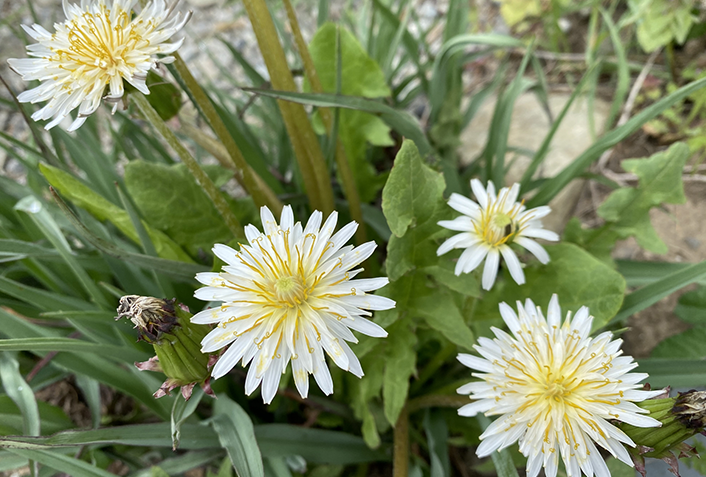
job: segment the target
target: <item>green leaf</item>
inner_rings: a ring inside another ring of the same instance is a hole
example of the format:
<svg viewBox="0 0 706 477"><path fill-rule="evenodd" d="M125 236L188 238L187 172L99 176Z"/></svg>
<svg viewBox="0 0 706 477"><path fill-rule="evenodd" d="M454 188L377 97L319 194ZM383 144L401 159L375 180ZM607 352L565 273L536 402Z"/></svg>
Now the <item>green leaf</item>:
<svg viewBox="0 0 706 477"><path fill-rule="evenodd" d="M385 361L385 367L383 377L383 396L385 416L390 424L394 426L405 403L408 395L410 376L416 372L416 351L417 337L407 321L401 321L389 328L386 346Z"/></svg>
<svg viewBox="0 0 706 477"><path fill-rule="evenodd" d="M449 459L448 438L448 427L442 414L431 409L427 409L424 418L424 427L428 445L430 452L430 477L451 477L451 471Z"/></svg>
<svg viewBox="0 0 706 477"><path fill-rule="evenodd" d="M706 380L706 360L700 359L675 359L650 358L639 360L639 372L649 374L648 381L654 389L666 386L671 386L675 388L684 387L690 388L703 386L703 384Z"/></svg>
<svg viewBox="0 0 706 477"><path fill-rule="evenodd" d="M701 286L697 289L686 293L681 296L675 309L674 312L680 318L685 321L697 325L706 325L706 287Z"/></svg>
<svg viewBox="0 0 706 477"><path fill-rule="evenodd" d="M177 243L194 251L199 248L208 250L216 242L228 242L231 238L230 232L214 205L182 164L171 166L141 161L132 161L125 166L125 180L126 186L146 222L153 227L162 231Z"/></svg>
<svg viewBox="0 0 706 477"><path fill-rule="evenodd" d="M439 284L444 286L455 292L459 293L465 296L476 297L480 297L481 294L479 284L475 274L469 273L458 275L454 274L455 263L450 260L439 260L437 264L423 268L422 271L432 276Z"/></svg>
<svg viewBox="0 0 706 477"><path fill-rule="evenodd" d="M84 461L60 454L58 452L47 450L34 450L10 448L10 451L22 457L36 461L54 469L72 476L73 477L114 477L114 474L110 473Z"/></svg>
<svg viewBox="0 0 706 477"><path fill-rule="evenodd" d="M40 435L40 430L41 422L37 402L32 389L23 378L19 371L19 365L14 355L7 353L2 353L0 356L0 379L7 395L9 396L21 412L23 419L23 431L25 435L36 436Z"/></svg>
<svg viewBox="0 0 706 477"><path fill-rule="evenodd" d="M650 356L656 358L685 358L702 359L706 357L706 327L697 327L669 337L659 343L651 352Z"/></svg>
<svg viewBox="0 0 706 477"><path fill-rule="evenodd" d="M341 84L340 94L370 98L389 97L391 93L381 68L366 52L355 37L347 30L332 23L325 23L315 34L308 47L323 89L327 93L337 93L337 76L338 46L340 46ZM352 110L343 110L340 114L338 134L342 142L363 202L369 202L374 199L384 180L380 180L374 167L365 157L367 143L379 146L389 146L395 144L390 135L390 128L379 118L367 112ZM340 31L339 43L335 40Z"/></svg>
<svg viewBox="0 0 706 477"><path fill-rule="evenodd" d="M589 165L599 158L602 153L627 137L648 121L661 113L665 110L706 85L706 77L686 85L642 110L621 126L614 129L593 144L570 164L563 169L558 175L542 183L534 197L527 202L527 208L533 208L547 203L554 197L573 179L582 174Z"/></svg>
<svg viewBox="0 0 706 477"><path fill-rule="evenodd" d="M706 261L692 265L668 275L661 279L643 287L627 295L619 312L611 321L620 321L641 310L646 308L672 293L694 282L701 280L706 279Z"/></svg>
<svg viewBox="0 0 706 477"><path fill-rule="evenodd" d="M264 471L261 453L256 440L253 425L249 416L238 404L231 400L227 396L221 395L214 405L214 414L210 422L217 434L220 444L227 451L234 469L239 477L264 477Z"/></svg>
<svg viewBox="0 0 706 477"><path fill-rule="evenodd" d="M375 449L379 447L381 442L374 416L371 410L371 406L370 402L379 395L382 388L384 363L378 356L377 352L363 355L358 353L363 368L366 373L364 379L359 379L352 377L348 378L352 388L351 399L351 406L357 419L362 421L362 426L361 428L365 445L371 449ZM375 351L384 352L386 342L378 342L377 344L373 344L370 349ZM371 339L365 343L374 343Z"/></svg>
<svg viewBox="0 0 706 477"><path fill-rule="evenodd" d="M582 306L587 306L594 317L593 330L600 328L616 315L622 303L625 287L625 281L621 275L610 267L576 245L565 243L545 247L552 259L546 266L532 261L525 270L526 284L519 287L514 281L506 280L503 287L498 285L479 302L475 315L476 319L491 319L499 316L498 303L505 302L514 307L516 300L523 301L529 297L545 311L553 293L557 293L563 314L569 311L575 312Z"/></svg>
<svg viewBox="0 0 706 477"><path fill-rule="evenodd" d="M203 388L198 387L193 390L191 397L187 402L181 395L177 395L175 399L170 418L172 442L172 447L175 451L179 445L179 441L181 437L181 427L188 418L194 413L204 394Z"/></svg>
<svg viewBox="0 0 706 477"><path fill-rule="evenodd" d="M149 95L146 96L149 102L163 120L166 121L177 115L182 104L181 97L181 91L173 84L168 82L163 78L150 69L147 76L146 83L149 89Z"/></svg>
<svg viewBox="0 0 706 477"><path fill-rule="evenodd" d="M133 225L127 212L95 192L73 176L57 168L44 164L40 164L40 169L47 181L72 202L76 205L86 210L100 220L107 220L112 223L134 242L139 244L139 237ZM143 223L160 257L174 260L190 262L191 260L180 247L164 234L151 228L148 224Z"/></svg>
<svg viewBox="0 0 706 477"><path fill-rule="evenodd" d="M136 349L122 346L109 345L101 343L94 343L79 339L52 337L38 337L32 338L0 339L0 351L30 351L36 353L40 353L48 351L65 352L81 352L97 354L103 356L122 362L131 362L148 359L150 355Z"/></svg>
<svg viewBox="0 0 706 477"><path fill-rule="evenodd" d="M402 237L407 231L409 227L416 227L429 220L436 212L438 199L443 193L445 186L442 174L434 171L423 162L417 148L412 141L405 140L396 157L382 196L382 208L390 229L395 236Z"/></svg>
<svg viewBox="0 0 706 477"><path fill-rule="evenodd" d="M684 143L675 143L666 151L657 153L645 159L624 160L621 164L624 169L637 175L640 181L637 188L622 188L613 192L598 209L598 214L607 221L611 223L610 228L616 232L620 238L635 236L638 242L643 248L658 253L667 253L667 248L655 231L650 222L649 210L664 203L680 204L686 201L681 177L684 165L691 155L688 146Z"/></svg>
<svg viewBox="0 0 706 477"><path fill-rule="evenodd" d="M39 419L41 423L41 431L46 434L49 434L68 429L74 427L73 422L60 408L41 401L37 401L39 415ZM21 434L23 426L23 420L22 413L9 396L4 395L0 395L0 423L16 430L15 434Z"/></svg>
<svg viewBox="0 0 706 477"><path fill-rule="evenodd" d="M439 288L435 290L431 289L426 292L415 293L408 302L409 312L424 319L429 326L439 332L451 342L466 350L471 350L475 340L474 335L466 323L451 293L443 288Z"/></svg>
<svg viewBox="0 0 706 477"><path fill-rule="evenodd" d="M249 91L263 96L277 98L302 104L320 107L337 107L363 111L376 114L390 127L404 137L414 141L423 156L432 153L432 148L417 119L407 112L395 109L377 100L339 94L319 93L303 93L255 88L241 88L245 91Z"/></svg>

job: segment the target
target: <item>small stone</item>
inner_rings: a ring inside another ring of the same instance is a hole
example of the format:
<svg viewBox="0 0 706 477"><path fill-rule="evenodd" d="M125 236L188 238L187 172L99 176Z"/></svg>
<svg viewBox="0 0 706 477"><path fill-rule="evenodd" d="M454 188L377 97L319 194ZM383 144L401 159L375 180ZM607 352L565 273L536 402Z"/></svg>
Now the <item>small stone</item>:
<svg viewBox="0 0 706 477"><path fill-rule="evenodd" d="M691 249L696 250L700 247L701 243L702 242L698 239L691 237L689 237L684 239L686 243Z"/></svg>

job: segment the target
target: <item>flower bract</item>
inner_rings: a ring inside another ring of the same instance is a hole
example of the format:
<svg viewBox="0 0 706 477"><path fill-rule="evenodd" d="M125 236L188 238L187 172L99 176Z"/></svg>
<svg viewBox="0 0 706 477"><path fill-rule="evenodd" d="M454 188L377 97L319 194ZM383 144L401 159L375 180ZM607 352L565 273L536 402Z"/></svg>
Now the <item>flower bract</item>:
<svg viewBox="0 0 706 477"><path fill-rule="evenodd" d="M219 358L212 371L213 377L218 378L227 373L242 359L243 366L250 364L245 384L245 394L251 394L262 382L262 396L265 403L271 402L277 390L280 378L291 360L294 383L302 397L307 397L310 373L325 394L333 393L333 382L325 360L325 353L341 368L361 378L363 372L359 360L346 342L358 342L351 330L375 337L386 337L387 331L365 317L372 315L368 310L382 310L394 308L394 300L366 293L382 287L388 283L388 278L353 279L362 269L356 267L369 257L377 246L373 241L356 247L345 245L355 232L358 224L352 221L334 234L338 215L334 211L321 226L322 213L315 211L305 226L294 220L291 207L285 206L278 225L268 207L260 209L264 234L251 224L246 227L245 232L249 245L243 245L236 251L225 245L216 244L212 251L226 263L221 273L199 273L196 278L206 286L197 290L195 296L200 299L223 302L221 306L202 311L192 317L194 323L217 323L216 327L202 340L202 351L206 353L230 346Z"/></svg>
<svg viewBox="0 0 706 477"><path fill-rule="evenodd" d="M31 116L35 120L53 119L44 127L49 129L57 125L77 107L78 115L68 130L76 130L99 107L101 99L114 104L113 113L124 92L123 79L144 94L150 94L146 82L147 74L157 63L173 61L173 57L156 58L157 54L169 55L180 47L183 39L173 43L164 43L185 25L191 14L174 13L164 0L155 0L146 5L138 15L132 17L132 8L138 0L114 0L110 6L106 0L82 0L80 5L70 4L65 0L63 6L66 21L54 25L55 32L51 33L38 24L23 29L38 43L27 46L29 58L7 60L11 67L27 81L40 80L40 85L19 95L19 102L49 102Z"/></svg>
<svg viewBox="0 0 706 477"><path fill-rule="evenodd" d="M527 210L523 204L516 201L519 194L519 183L509 188L503 188L496 194L494 184L489 181L486 190L478 179L472 179L471 186L478 203L457 193L451 194L448 204L462 215L453 220L440 221L438 225L451 230L461 232L446 240L437 251L437 255L442 255L453 249L465 248L455 267L455 274L468 273L474 270L485 260L485 264L482 277L482 287L486 290L490 290L495 282L501 255L504 260L513 279L520 285L524 284L525 278L521 263L510 245L514 243L524 247L539 259L541 263L548 263L550 259L545 249L533 239L537 238L556 242L559 238L555 232L544 229L540 219L552 211L547 205Z"/></svg>
<svg viewBox="0 0 706 477"><path fill-rule="evenodd" d="M527 477L536 477L543 466L547 477L556 477L560 456L564 462L568 477L579 477L582 471L586 476L610 477L608 467L598 451L596 444L627 464L633 465L624 444L634 447L635 443L621 430L609 421L620 421L638 427L658 427L659 421L644 415L647 411L633 404L658 395L663 391L642 391L639 383L648 376L643 373L630 373L637 365L630 356L621 356L621 340L613 340L612 332L604 332L592 338L590 334L593 318L586 307L579 308L572 320L570 311L563 322L558 300L555 294L550 301L546 320L541 309L528 299L524 305L518 302L518 313L505 303L500 303L500 312L511 333L492 327L495 339L480 338L474 348L483 358L461 353L458 358L461 363L480 372L472 374L480 380L462 386L457 390L461 394L469 394L473 402L460 408L459 415L473 416L480 412L500 416L482 433L477 455L485 456L519 441L519 449L527 458Z"/></svg>

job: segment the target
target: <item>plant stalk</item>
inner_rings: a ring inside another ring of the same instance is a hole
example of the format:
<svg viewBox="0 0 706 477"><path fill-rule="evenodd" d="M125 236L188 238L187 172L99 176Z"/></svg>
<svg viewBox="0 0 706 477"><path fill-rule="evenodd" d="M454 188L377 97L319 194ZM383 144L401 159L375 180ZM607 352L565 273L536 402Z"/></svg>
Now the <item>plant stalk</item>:
<svg viewBox="0 0 706 477"><path fill-rule="evenodd" d="M251 196L258 207L267 206L276 216L280 213L283 205L274 192L254 171L247 162L239 148L227 129L223 121L203 89L195 79L179 54L175 52L173 55L175 59L174 66L191 93L212 129L224 147L227 153L227 159L225 163L221 158L217 158L224 166L234 171L236 179Z"/></svg>
<svg viewBox="0 0 706 477"><path fill-rule="evenodd" d="M350 166L342 142L336 137L336 144L335 157L344 193L348 201L351 217L361 225L356 232L356 241L360 244L366 242L366 231L363 220L360 198ZM313 61L300 29L296 15L290 0L283 0L294 39L304 66L306 76L314 93L320 93L324 92ZM332 133L333 120L330 108L319 108L318 111L328 133Z"/></svg>
<svg viewBox="0 0 706 477"><path fill-rule="evenodd" d="M409 451L409 418L408 405L404 406L394 427L393 439L393 477L408 477Z"/></svg>
<svg viewBox="0 0 706 477"><path fill-rule="evenodd" d="M297 159L311 207L320 210L326 214L332 212L334 207L333 192L326 162L317 138L306 112L302 105L282 100L277 100ZM256 36L260 50L268 70L273 89L284 91L298 91L290 70L274 24L265 0L242 0Z"/></svg>
<svg viewBox="0 0 706 477"><path fill-rule="evenodd" d="M210 199L224 220L229 229L234 236L243 236L242 228L238 220L233 213L222 194L197 162L168 127L149 103L143 94L139 93L131 94L131 98L145 117L155 128L164 139L177 154L181 160Z"/></svg>

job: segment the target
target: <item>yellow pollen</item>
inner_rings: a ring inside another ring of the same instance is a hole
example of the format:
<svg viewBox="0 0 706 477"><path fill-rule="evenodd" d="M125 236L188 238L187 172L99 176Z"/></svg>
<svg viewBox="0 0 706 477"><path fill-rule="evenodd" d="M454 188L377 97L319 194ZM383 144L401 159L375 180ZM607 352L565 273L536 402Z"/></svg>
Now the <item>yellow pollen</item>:
<svg viewBox="0 0 706 477"><path fill-rule="evenodd" d="M277 279L274 284L274 293L277 300L283 305L291 308L299 306L302 303L307 299L308 295L307 291L301 278L297 276L284 276Z"/></svg>

